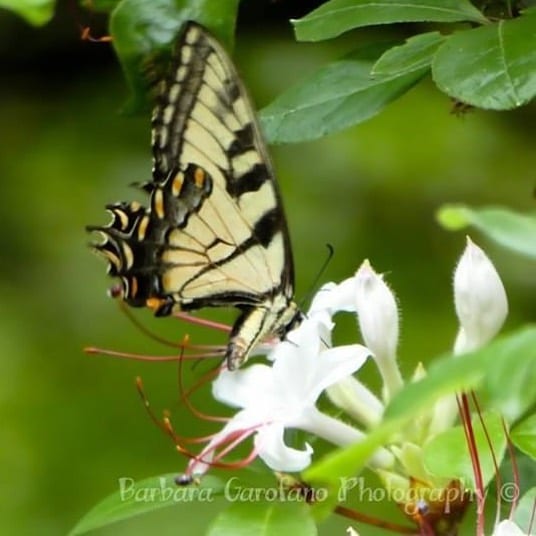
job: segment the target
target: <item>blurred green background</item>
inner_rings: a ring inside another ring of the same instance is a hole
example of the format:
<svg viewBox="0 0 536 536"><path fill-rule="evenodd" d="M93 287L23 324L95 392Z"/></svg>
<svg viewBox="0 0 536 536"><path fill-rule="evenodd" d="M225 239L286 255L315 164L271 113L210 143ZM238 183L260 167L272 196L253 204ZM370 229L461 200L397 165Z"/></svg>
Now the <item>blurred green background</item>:
<svg viewBox="0 0 536 536"><path fill-rule="evenodd" d="M170 442L148 419L134 387L134 377L141 375L156 413L167 407L180 434L197 435L210 430L177 405L177 364L152 364L85 355L82 350L87 345L151 354L171 354L174 350L160 346L135 328L105 294L111 282L105 275L105 263L90 253L84 225L106 223L105 203L136 198L138 194L126 185L150 178L149 117L127 117L119 113L127 92L109 44L80 42L77 23L68 3L60 3L54 22L41 29L30 28L8 12L0 10L0 179L2 242L0 321L0 467L0 534L65 534L92 505L116 489L119 477L139 479L162 473L181 472L186 463ZM378 116L364 124L313 143L272 148L294 246L298 300L310 295L311 285L327 255L325 244L332 244L336 253L321 281L338 281L351 275L366 257L379 272L384 272L400 301L402 328L400 347L401 368L409 376L418 360L426 362L450 349L456 330L451 294L452 271L464 245L464 235L445 232L435 222L434 213L442 203L503 204L518 210L534 209L536 109L533 105L513 113L470 112L458 118L450 112L453 105L426 80ZM316 45L295 44L285 13L281 6L267 3L240 19L235 58L259 108L317 67L351 49L371 35L366 32L352 33L342 40ZM536 311L534 265L473 235L474 240L486 249L502 276L511 302L510 327L534 319ZM118 524L95 534L144 534L157 525L161 534L200 533L221 505L188 504ZM226 337L170 319L154 320L149 313L135 311L145 325L177 342L187 332L196 343L224 342ZM341 318L340 340L355 340L358 335L352 318ZM343 534L346 520L329 520L321 529L324 534ZM195 398L196 404L215 413L224 411L207 401L207 388ZM200 378L215 363L202 363L186 372ZM203 311L202 317L232 320L233 313ZM364 376L372 387L379 385L374 369L368 366ZM373 529L362 529L364 534L377 534Z"/></svg>

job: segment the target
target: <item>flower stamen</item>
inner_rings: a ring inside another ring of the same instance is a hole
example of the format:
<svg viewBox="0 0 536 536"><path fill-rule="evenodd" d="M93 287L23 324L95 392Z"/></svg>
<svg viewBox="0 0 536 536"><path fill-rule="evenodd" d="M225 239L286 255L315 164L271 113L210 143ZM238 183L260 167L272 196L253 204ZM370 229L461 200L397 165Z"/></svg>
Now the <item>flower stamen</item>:
<svg viewBox="0 0 536 536"><path fill-rule="evenodd" d="M184 389L182 369L182 360L180 360L178 370L178 387L180 395L180 402L183 403L193 416L200 418L207 421L220 422L225 422L229 419L223 417L211 416L195 408L189 399L191 395L207 382L213 380L216 375L218 374L221 369L222 365L217 368L210 370L200 378L187 390Z"/></svg>

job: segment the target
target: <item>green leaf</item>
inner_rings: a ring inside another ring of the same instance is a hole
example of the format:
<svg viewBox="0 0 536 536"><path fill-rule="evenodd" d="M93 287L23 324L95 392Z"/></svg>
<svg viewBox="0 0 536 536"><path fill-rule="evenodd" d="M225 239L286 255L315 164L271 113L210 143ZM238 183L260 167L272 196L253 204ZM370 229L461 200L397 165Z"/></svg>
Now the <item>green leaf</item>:
<svg viewBox="0 0 536 536"><path fill-rule="evenodd" d="M406 0L402 2L398 0L330 0L300 19L292 21L295 29L296 39L300 41L317 41L334 37L352 29L372 25L405 22L419 22L423 21L446 22L471 21L481 24L487 23L487 19L467 0L444 0L440 3L435 0Z"/></svg>
<svg viewBox="0 0 536 536"><path fill-rule="evenodd" d="M147 73L158 69L162 63L167 63L172 45L185 21L194 20L205 26L219 39L230 48L233 41L234 30L238 0L150 0L122 0L112 14L110 21L112 41L125 73L132 95L128 108L132 113L147 107Z"/></svg>
<svg viewBox="0 0 536 536"><path fill-rule="evenodd" d="M496 24L454 34L438 49L432 64L433 79L440 89L452 97L462 102L485 109L506 110L518 107L530 101L536 94L536 14L527 14L516 19L500 21Z"/></svg>
<svg viewBox="0 0 536 536"><path fill-rule="evenodd" d="M470 225L473 226L504 247L532 258L536 258L536 216L521 214L499 207L487 207L475 209L462 205L445 205L438 211L437 218L441 225L450 230L459 230Z"/></svg>
<svg viewBox="0 0 536 536"><path fill-rule="evenodd" d="M536 487L533 487L527 491L520 500L514 514L514 522L523 530L528 532L530 528L534 529L534 506L536 503ZM530 534L533 534L532 530Z"/></svg>
<svg viewBox="0 0 536 536"><path fill-rule="evenodd" d="M90 530L108 525L114 522L169 506L187 505L192 502L197 501L202 502L211 500L215 497L222 494L225 485L218 479L211 476L205 476L200 485L178 486L174 481L176 474L169 474L134 482L131 478L119 479L117 491L104 499L85 515L71 531L70 536L82 534Z"/></svg>
<svg viewBox="0 0 536 536"><path fill-rule="evenodd" d="M517 420L530 408L536 405L536 345L531 347L527 344L531 337L530 332L535 331L533 327L532 330L526 330L524 336L514 337L505 345L507 339L502 339L502 344L492 344L488 346L488 350L481 353L486 361L487 368L484 382L481 391L483 397L490 406L500 411L507 422L511 423Z"/></svg>
<svg viewBox="0 0 536 536"><path fill-rule="evenodd" d="M470 455L464 430L462 426L456 426L436 436L424 446L424 457L426 468L435 476L449 478L456 477L467 483L472 482L474 487L474 463ZM506 449L507 439L501 416L496 413L489 413L482 416L484 427L479 417L475 417L472 422L474 432L476 448L485 486L496 475L494 460L499 464L503 457Z"/></svg>
<svg viewBox="0 0 536 536"><path fill-rule="evenodd" d="M54 12L55 2L54 0L0 0L0 8L4 8L14 12L26 20L30 24L36 26L41 26L47 23L52 17Z"/></svg>
<svg viewBox="0 0 536 536"><path fill-rule="evenodd" d="M376 44L357 51L323 68L298 85L286 91L260 112L260 118L267 140L272 143L296 142L315 139L364 121L378 113L390 102L408 90L426 73L426 68L399 76L382 76L372 77L370 72L375 60L385 49L385 45L380 46Z"/></svg>
<svg viewBox="0 0 536 536"><path fill-rule="evenodd" d="M417 418L430 409L440 397L462 391L481 387L490 408L503 413L508 422L515 420L530 404L534 404L536 392L533 388L536 383L536 327L529 327L499 338L481 350L458 356L447 356L435 362L429 367L426 377L420 381L406 385L392 400L386 409L383 423L368 435L361 443L333 452L307 469L304 474L305 480L313 484L317 482L336 484L343 478L358 474L375 450L380 446L388 443L389 438L402 429L409 420Z"/></svg>
<svg viewBox="0 0 536 536"><path fill-rule="evenodd" d="M267 503L251 497L249 490L245 489L246 495L239 501L232 503L230 507L217 516L208 532L208 536L247 536L251 535L276 536L283 534L290 534L294 536L313 536L317 534L316 526L311 516L310 508L306 504L298 502L280 502L273 500ZM277 488L272 490L277 493Z"/></svg>
<svg viewBox="0 0 536 536"><path fill-rule="evenodd" d="M511 439L514 445L528 456L535 460L536 460L536 414L534 414L529 417L518 424L511 432Z"/></svg>
<svg viewBox="0 0 536 536"><path fill-rule="evenodd" d="M386 51L373 66L371 75L400 75L427 67L431 65L435 52L439 46L446 38L438 32L430 32L414 36L406 40L405 44L394 47Z"/></svg>
<svg viewBox="0 0 536 536"><path fill-rule="evenodd" d="M495 366L488 371L483 389L484 396L488 396L494 407L499 408L507 421L512 422L520 417L532 406L536 403L536 366L536 353L533 349L520 348L517 353L508 349L508 360L504 355L490 356L490 360L498 359Z"/></svg>
<svg viewBox="0 0 536 536"><path fill-rule="evenodd" d="M429 407L440 397L454 392L476 388L480 385L489 407L501 412L507 421L511 422L518 418L527 407L534 403L536 392L531 386L536 385L536 327L528 327L500 337L480 350L454 357L447 356L431 364L424 379L418 382L407 385L391 402L385 412L385 419L413 417Z"/></svg>

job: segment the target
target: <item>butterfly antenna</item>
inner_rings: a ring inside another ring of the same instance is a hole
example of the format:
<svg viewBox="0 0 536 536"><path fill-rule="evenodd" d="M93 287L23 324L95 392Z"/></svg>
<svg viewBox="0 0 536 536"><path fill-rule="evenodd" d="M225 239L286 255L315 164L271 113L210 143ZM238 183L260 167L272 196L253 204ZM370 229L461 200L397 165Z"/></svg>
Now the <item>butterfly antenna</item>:
<svg viewBox="0 0 536 536"><path fill-rule="evenodd" d="M320 279L324 274L326 270L334 255L334 249L331 244L327 243L326 246L328 252L327 256L322 265L315 278L309 288L307 292L299 304L299 309L303 311L305 303L309 302L312 296L316 291L318 287Z"/></svg>

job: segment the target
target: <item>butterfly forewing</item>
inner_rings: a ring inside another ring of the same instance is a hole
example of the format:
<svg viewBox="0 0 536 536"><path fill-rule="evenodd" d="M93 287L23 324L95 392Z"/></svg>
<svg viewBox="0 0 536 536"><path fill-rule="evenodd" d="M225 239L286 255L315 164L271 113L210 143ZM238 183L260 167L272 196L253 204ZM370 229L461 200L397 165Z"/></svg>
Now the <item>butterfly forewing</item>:
<svg viewBox="0 0 536 536"><path fill-rule="evenodd" d="M231 62L221 45L198 24L188 23L178 43L168 78L162 81L152 120L153 181L142 186L150 195L150 208L144 209L136 204L119 204L108 207L114 218L109 226L97 228L105 235L105 242L97 247L110 261L109 272L122 278L124 299L132 305L150 305L159 314L169 314L173 308L192 309L207 306L234 305L243 311L233 329L228 349L229 367L239 366L259 339L273 333L283 334L298 316L293 301L293 266L286 223L272 169L249 99Z"/></svg>

